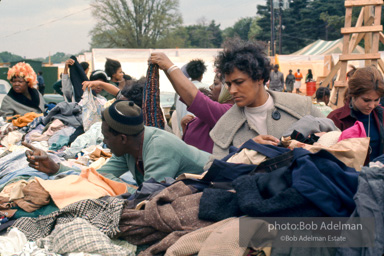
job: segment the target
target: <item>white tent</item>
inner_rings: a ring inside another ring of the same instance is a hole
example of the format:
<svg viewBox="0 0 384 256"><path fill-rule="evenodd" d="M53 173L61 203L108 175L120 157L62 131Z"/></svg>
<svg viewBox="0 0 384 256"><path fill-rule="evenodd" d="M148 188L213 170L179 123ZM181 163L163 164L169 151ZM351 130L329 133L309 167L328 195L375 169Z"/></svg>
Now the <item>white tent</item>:
<svg viewBox="0 0 384 256"><path fill-rule="evenodd" d="M148 66L147 62L151 52L164 52L171 60L175 64L181 67L193 59L202 59L205 63L207 67L207 72L204 74L202 82L208 85L213 84L214 72L213 62L218 53L222 49L102 49L96 48L92 50L92 65L93 69L100 69L104 70L104 65L107 58L118 60L121 63L123 71L134 78L138 79L143 76L146 76ZM160 90L163 92L175 92L171 84L163 72L161 70L160 75Z"/></svg>

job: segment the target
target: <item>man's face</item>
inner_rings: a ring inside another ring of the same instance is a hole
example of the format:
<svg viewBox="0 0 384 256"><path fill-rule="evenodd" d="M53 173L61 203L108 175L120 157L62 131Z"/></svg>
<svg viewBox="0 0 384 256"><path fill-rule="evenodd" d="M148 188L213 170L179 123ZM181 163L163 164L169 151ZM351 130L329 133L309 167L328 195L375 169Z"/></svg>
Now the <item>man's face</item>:
<svg viewBox="0 0 384 256"><path fill-rule="evenodd" d="M122 140L121 136L123 136L122 134L114 135L114 134L110 132L108 124L107 125L106 121L103 121L102 124L102 133L104 137L104 139L103 141L113 154L119 157L125 154L123 150Z"/></svg>

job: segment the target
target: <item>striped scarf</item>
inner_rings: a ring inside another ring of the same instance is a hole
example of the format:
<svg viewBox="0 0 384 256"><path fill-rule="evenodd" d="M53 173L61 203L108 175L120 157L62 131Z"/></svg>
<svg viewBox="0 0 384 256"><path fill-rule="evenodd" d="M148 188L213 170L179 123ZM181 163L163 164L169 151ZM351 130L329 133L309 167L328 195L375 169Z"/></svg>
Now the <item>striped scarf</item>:
<svg viewBox="0 0 384 256"><path fill-rule="evenodd" d="M159 69L158 65L154 64L150 64L147 71L146 81L143 94L143 101L142 108L144 121L144 125L151 126L159 128L164 129L165 123L164 117L160 105L160 100L159 77Z"/></svg>

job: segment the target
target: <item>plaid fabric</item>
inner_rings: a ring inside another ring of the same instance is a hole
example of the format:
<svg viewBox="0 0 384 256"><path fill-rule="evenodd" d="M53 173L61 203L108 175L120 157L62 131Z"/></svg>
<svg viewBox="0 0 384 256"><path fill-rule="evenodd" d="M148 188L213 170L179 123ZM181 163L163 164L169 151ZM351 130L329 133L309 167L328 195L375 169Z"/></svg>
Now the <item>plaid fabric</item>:
<svg viewBox="0 0 384 256"><path fill-rule="evenodd" d="M28 240L36 240L39 238L43 238L49 235L55 227L54 226L71 222L78 217L86 220L96 227L96 228L109 237L115 236L119 231L118 225L119 223L123 206L124 200L112 197L106 197L102 199L92 199L80 201L63 208L62 210L56 211L48 215L35 218L26 217L16 220L12 227L16 227L25 234Z"/></svg>
<svg viewBox="0 0 384 256"><path fill-rule="evenodd" d="M155 64L150 64L147 71L147 78L144 89L143 96L143 101L142 108L144 120L144 125L151 126L159 128L164 129L165 123L164 117L160 105L160 100L159 77L159 66Z"/></svg>
<svg viewBox="0 0 384 256"><path fill-rule="evenodd" d="M135 251L130 251L120 246L112 244L110 238L109 238L86 220L79 218L77 218L69 223L57 225L50 235L48 237L37 240L36 242L39 247L47 249L50 251L61 254L73 252L94 253L109 256L109 255L114 256L135 255Z"/></svg>

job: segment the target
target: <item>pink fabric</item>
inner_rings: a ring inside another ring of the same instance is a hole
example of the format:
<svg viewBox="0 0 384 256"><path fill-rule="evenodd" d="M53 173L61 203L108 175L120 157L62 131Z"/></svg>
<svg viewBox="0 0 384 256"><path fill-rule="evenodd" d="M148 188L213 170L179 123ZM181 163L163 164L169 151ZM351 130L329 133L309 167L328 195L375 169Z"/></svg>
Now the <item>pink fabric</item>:
<svg viewBox="0 0 384 256"><path fill-rule="evenodd" d="M367 137L365 129L363 123L359 121L356 121L354 125L351 127L344 130L341 134L338 141L351 138L358 138Z"/></svg>
<svg viewBox="0 0 384 256"><path fill-rule="evenodd" d="M196 147L201 150L212 153L214 143L213 142L209 135L210 130L214 127L216 123L233 105L225 103L223 104L212 100L207 96L202 93L203 92L198 91L197 95L191 105L186 109L194 114L196 118L189 122L187 126L184 134L182 139L188 144Z"/></svg>

